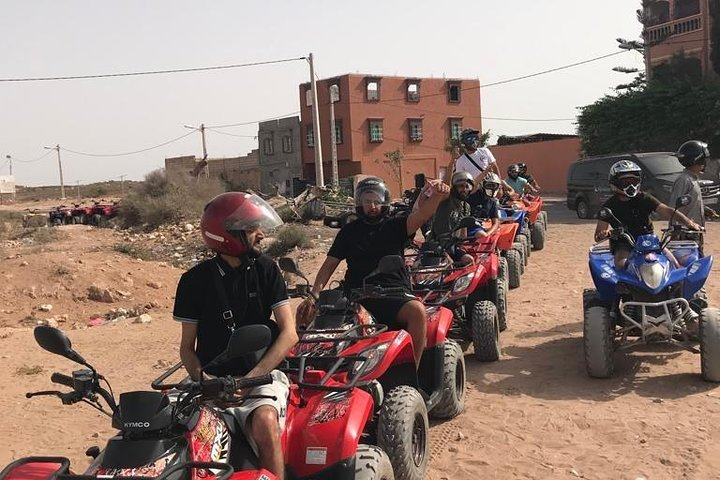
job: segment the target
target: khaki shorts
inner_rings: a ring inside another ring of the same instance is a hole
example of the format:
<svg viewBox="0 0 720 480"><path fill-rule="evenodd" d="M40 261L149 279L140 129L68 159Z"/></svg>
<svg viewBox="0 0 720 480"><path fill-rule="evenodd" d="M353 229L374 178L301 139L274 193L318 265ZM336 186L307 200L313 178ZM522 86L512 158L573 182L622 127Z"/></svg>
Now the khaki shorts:
<svg viewBox="0 0 720 480"><path fill-rule="evenodd" d="M268 398L248 399L239 406L226 409L226 411L230 413L237 418L240 425L246 438L257 456L258 450L255 440L251 437L248 421L252 413L258 408L266 405L274 407L278 414L278 422L281 433L284 429L287 412L287 405L289 393L289 381L285 374L278 370L273 370L271 374L273 378L273 383L256 387L246 393L248 395L264 395L277 397L276 399Z"/></svg>

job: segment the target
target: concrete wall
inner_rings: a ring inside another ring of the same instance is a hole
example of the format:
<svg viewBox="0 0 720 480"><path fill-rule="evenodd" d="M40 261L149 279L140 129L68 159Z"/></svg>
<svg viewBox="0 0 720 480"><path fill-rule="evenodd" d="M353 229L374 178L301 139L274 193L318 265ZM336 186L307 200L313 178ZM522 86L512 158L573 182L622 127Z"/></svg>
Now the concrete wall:
<svg viewBox="0 0 720 480"><path fill-rule="evenodd" d="M215 178L229 182L238 188L247 188L258 191L260 190L260 174L258 150L254 150L246 156L240 157L213 159L208 159L208 168L210 177ZM178 178L181 175L190 175L199 159L193 156L182 156L184 157L165 158L165 166L166 174L171 181Z"/></svg>
<svg viewBox="0 0 720 480"><path fill-rule="evenodd" d="M260 178L260 190L264 193L277 193L294 196L301 192L292 192L293 178L302 179L301 143L300 120L298 116L259 123L258 135Z"/></svg>
<svg viewBox="0 0 720 480"><path fill-rule="evenodd" d="M433 178L450 162L450 153L445 151L445 145L450 136L450 122L455 119L459 120L462 128L481 129L480 86L478 80L466 80L394 77L351 74L317 82L325 182L329 183L331 176L330 111L329 90L331 85L337 84L340 92L339 101L335 103L335 117L342 125L342 143L336 145L340 177L362 174L378 175L386 180L394 196L398 196L403 190L414 186L414 175L419 172ZM307 131L312 128L312 109L306 103L306 92L310 84L302 84L299 88L301 106L302 156L305 178L315 179L314 150L307 143ZM397 149L403 153L402 177L390 167L384 154ZM371 120L383 120L383 141L376 143L370 141L369 126ZM380 81L380 97L378 101L367 101L366 88L368 78ZM423 136L422 141L411 141L409 127L410 120L421 120ZM419 82L419 101L410 101L407 97L408 82ZM460 102L449 101L449 85L458 85L460 89Z"/></svg>
<svg viewBox="0 0 720 480"><path fill-rule="evenodd" d="M567 173L570 164L582 156L580 138L567 138L565 139L501 146L494 146L490 147L499 164L503 178L507 176L506 172L509 165L513 163L523 162L528 165L528 172L534 176L541 188L543 193L565 193Z"/></svg>

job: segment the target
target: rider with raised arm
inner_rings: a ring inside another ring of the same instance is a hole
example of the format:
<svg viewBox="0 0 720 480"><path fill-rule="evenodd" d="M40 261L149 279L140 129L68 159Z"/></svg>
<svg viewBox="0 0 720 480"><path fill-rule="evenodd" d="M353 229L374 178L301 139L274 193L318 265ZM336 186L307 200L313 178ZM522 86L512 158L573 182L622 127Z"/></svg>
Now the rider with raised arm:
<svg viewBox="0 0 720 480"><path fill-rule="evenodd" d="M284 478L284 462L280 439L281 432L284 427L289 387L289 382L282 372L275 370L298 340L295 323L283 277L274 261L256 249L265 233L283 223L276 212L265 202L255 195L241 192L230 192L219 195L207 204L201 219L200 228L204 243L218 255L197 265L182 275L177 288L173 316L182 326L180 357L190 377L197 381L203 376L202 367L206 365L226 348L233 330L241 325L262 324L270 327L273 341L257 364L253 364L242 358L232 363L209 369L206 373L219 376L227 375L252 377L272 373L273 383L237 394L259 395L267 397L246 399L240 406L227 409L235 416L264 468L272 472L279 478Z"/></svg>
<svg viewBox="0 0 720 480"><path fill-rule="evenodd" d="M359 219L344 226L338 233L323 264L318 272L311 292L316 296L321 292L342 260L347 262L344 284L346 292L363 286L363 279L372 273L377 267L381 258L388 255L403 255L408 237L414 235L419 228L431 218L440 202L448 196L450 187L438 180L428 182L421 192L415 208L409 215L389 216L390 193L382 179L369 176L358 183L354 193L355 206ZM427 319L424 305L412 296L408 272L404 270L379 276L374 281L382 287L398 287L404 291L403 295L361 300L362 305L380 322L395 328L404 328L412 337L416 365L419 364L426 342ZM312 320L316 313L315 301L310 295L298 307L297 317L300 324L305 324Z"/></svg>

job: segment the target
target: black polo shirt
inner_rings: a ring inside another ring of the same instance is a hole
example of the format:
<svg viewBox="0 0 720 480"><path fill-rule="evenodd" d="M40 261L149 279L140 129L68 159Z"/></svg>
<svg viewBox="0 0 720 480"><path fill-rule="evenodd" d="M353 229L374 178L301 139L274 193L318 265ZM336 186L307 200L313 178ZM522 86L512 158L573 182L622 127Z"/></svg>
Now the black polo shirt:
<svg viewBox="0 0 720 480"><path fill-rule="evenodd" d="M368 224L360 220L345 225L338 233L327 255L342 260L346 260L347 266L345 277L345 290L362 287L364 278L370 274L378 265L381 258L388 255L403 255L408 236L407 227L407 216L398 216L385 219L377 224ZM403 286L410 290L408 272L404 269L395 275L391 274L374 277L372 283L388 287Z"/></svg>
<svg viewBox="0 0 720 480"><path fill-rule="evenodd" d="M286 285L277 264L268 256L261 254L252 254L239 268L232 268L220 256L200 263L182 275L178 284L173 313L174 320L198 324L196 353L202 365L206 365L226 349L231 333L230 326L223 316L223 312L227 307L223 304L227 301L233 313L232 324L237 327L254 324L266 324L271 330L274 342L280 331L275 321L271 319L273 309L289 302ZM244 375L255 366L240 358L239 360L207 372L216 375ZM219 283L225 290L225 300L218 292Z"/></svg>

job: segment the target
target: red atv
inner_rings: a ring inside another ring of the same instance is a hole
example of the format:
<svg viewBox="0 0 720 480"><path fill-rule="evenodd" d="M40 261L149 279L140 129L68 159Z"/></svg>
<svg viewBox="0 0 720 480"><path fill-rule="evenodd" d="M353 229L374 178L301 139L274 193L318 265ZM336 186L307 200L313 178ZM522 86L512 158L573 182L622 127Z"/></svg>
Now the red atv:
<svg viewBox="0 0 720 480"><path fill-rule="evenodd" d="M103 200L99 202L96 202L92 208L91 216L89 222L91 224L98 227L107 227L109 220L117 216L120 208L117 202L110 203Z"/></svg>
<svg viewBox="0 0 720 480"><path fill-rule="evenodd" d="M74 224L88 224L93 214L93 207L77 204L75 204L71 212Z"/></svg>
<svg viewBox="0 0 720 480"><path fill-rule="evenodd" d="M70 392L44 391L25 394L27 398L44 395L57 396L65 406L83 401L112 418L112 425L120 431L108 441L104 450L94 446L86 451L94 460L83 475L70 474L68 459L60 457L31 457L18 460L7 467L0 474L2 480L53 480L60 474L64 480L84 480L119 477L199 480L213 477L223 480L274 478L270 473L253 466L244 468L251 461L249 443L240 435L233 435L233 420L212 407L210 402L225 396L230 399L236 390L271 383L273 378L269 375L252 378L223 377L201 382L185 381L179 384L161 385L157 380L153 386L158 389L175 388L173 395L161 392L138 391L122 393L117 404L111 393L100 385L100 380L106 380L72 348L69 340L59 329L40 325L34 329L35 340L46 350L65 357L88 368L74 371L72 377L57 373L52 374L51 381L72 388ZM262 349L270 343L270 331L262 332L254 326L236 330L225 353L216 359L217 363ZM234 473L234 466L241 466L246 471ZM158 381L167 378L167 372Z"/></svg>
<svg viewBox="0 0 720 480"><path fill-rule="evenodd" d="M473 238L459 238L448 235L439 242L424 242L416 253L407 256L412 259L411 275L414 290L427 305L441 305L453 312L453 327L451 335L465 346L472 342L474 347L476 358L485 362L498 360L500 356L500 340L499 333L507 328L507 260L497 254L497 237L490 237L484 242L479 242ZM473 257L474 262L470 265L454 263L447 253L450 244L460 246ZM457 228L470 230L480 225L473 217L463 218Z"/></svg>
<svg viewBox="0 0 720 480"><path fill-rule="evenodd" d="M538 196L525 195L519 199L508 200L502 204L507 207L525 211L526 213L525 217L528 225L532 250L543 250L545 241L545 235L547 227L547 212L543 210L543 198Z"/></svg>
<svg viewBox="0 0 720 480"><path fill-rule="evenodd" d="M317 301L318 314L308 329L300 331L301 339L290 360L300 374L308 364L321 366L329 378L334 378L341 382L354 382L372 395L373 401L370 420L362 426L363 436L389 454L396 479L418 480L425 478L429 456L429 428L428 413L436 418L454 418L464 409L465 367L462 351L457 343L446 337L452 322L452 312L441 306L428 307L427 347L416 371L411 337L403 330L389 331L386 326L375 322L370 314L358 303L363 299L399 295L402 289L380 287L367 283L374 274L392 272L406 267L401 256L389 256L382 259L376 271L367 278L364 288L352 290L347 297L341 288L322 291ZM306 295L310 284L291 259L283 258L279 263L282 270L305 278L307 285L291 290L293 297ZM366 358L365 364L357 363L361 358ZM298 379L298 383L303 386L303 380Z"/></svg>
<svg viewBox="0 0 720 480"><path fill-rule="evenodd" d="M48 212L48 226L57 226L71 224L72 220L71 209L64 205L59 206Z"/></svg>

